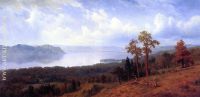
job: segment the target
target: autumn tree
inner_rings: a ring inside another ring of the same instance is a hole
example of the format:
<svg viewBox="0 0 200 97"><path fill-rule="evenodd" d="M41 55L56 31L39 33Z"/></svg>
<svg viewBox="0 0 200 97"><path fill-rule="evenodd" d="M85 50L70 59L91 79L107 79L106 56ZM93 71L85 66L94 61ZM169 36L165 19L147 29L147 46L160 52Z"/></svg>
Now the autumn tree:
<svg viewBox="0 0 200 97"><path fill-rule="evenodd" d="M176 49L175 58L177 63L181 63L182 67L183 68L184 68L190 64L191 63L193 63L191 56L191 53L188 51L186 45L185 47L185 42L183 40L179 40L177 43L176 47L174 48Z"/></svg>
<svg viewBox="0 0 200 97"><path fill-rule="evenodd" d="M135 55L135 57L136 61L135 59L136 65L136 70L137 68L136 72L137 70L137 75L135 76L139 77L139 58L142 54L142 52L141 48L137 45L138 43L138 41L136 40L131 40L128 46L129 47L126 47L128 53L132 53L130 54Z"/></svg>
<svg viewBox="0 0 200 97"><path fill-rule="evenodd" d="M143 45L143 46L142 50L145 55L145 67L146 71L145 69L146 73L146 76L150 75L149 74L149 62L148 61L149 57L149 53L153 52L152 51L151 49L156 47L155 46L160 44L157 40L153 40L151 34L150 33L146 31L142 31L142 33L141 31L139 36L138 39Z"/></svg>

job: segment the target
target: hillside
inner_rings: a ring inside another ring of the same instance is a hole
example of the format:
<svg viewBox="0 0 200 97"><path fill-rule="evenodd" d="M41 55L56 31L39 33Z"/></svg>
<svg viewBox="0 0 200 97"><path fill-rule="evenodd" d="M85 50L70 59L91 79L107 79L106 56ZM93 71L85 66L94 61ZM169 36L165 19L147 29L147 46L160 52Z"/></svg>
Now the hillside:
<svg viewBox="0 0 200 97"><path fill-rule="evenodd" d="M183 69L179 67L171 69L166 70L161 72L157 75L151 76L148 78L141 78L137 80L138 81L133 80L126 82L125 82L120 85L117 83L110 84L92 83L88 83L82 84L78 91L73 92L71 93L67 93L61 96L62 97L199 97L200 93L200 65L196 65L191 67Z"/></svg>
<svg viewBox="0 0 200 97"><path fill-rule="evenodd" d="M141 78L136 81L132 80L123 84L108 90L102 90L101 92L94 96L95 97L198 97L199 94L200 96L200 65L196 65L185 69L180 69L180 67L174 68L176 69L169 69L168 71L164 71L167 73L161 72L165 74L160 74L155 76L151 76L148 78ZM156 84L157 82L157 86Z"/></svg>

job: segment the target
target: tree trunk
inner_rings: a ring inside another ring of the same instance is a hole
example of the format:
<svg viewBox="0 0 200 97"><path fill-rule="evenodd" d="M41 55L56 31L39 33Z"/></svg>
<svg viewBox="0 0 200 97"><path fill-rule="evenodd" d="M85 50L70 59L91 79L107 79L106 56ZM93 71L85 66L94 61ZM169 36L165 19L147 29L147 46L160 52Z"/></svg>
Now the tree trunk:
<svg viewBox="0 0 200 97"><path fill-rule="evenodd" d="M149 66L148 61L149 54L148 56L147 48L144 50L146 50L145 54L146 53L145 63L147 64L145 64L146 70L146 77L150 76L149 75L149 67L148 64Z"/></svg>
<svg viewBox="0 0 200 97"><path fill-rule="evenodd" d="M181 59L182 68L185 68L184 59Z"/></svg>
<svg viewBox="0 0 200 97"><path fill-rule="evenodd" d="M136 63L137 73L137 77L139 77L139 73L138 60L138 55L136 55Z"/></svg>
<svg viewBox="0 0 200 97"><path fill-rule="evenodd" d="M130 80L130 71L128 69L128 80Z"/></svg>
<svg viewBox="0 0 200 97"><path fill-rule="evenodd" d="M121 84L121 80L120 76L118 76L118 80L119 84Z"/></svg>

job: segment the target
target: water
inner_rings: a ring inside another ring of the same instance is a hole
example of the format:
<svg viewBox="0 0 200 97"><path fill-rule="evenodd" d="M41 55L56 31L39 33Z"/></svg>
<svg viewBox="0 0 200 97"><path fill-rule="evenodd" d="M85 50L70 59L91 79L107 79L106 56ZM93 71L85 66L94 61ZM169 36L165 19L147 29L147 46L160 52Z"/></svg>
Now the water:
<svg viewBox="0 0 200 97"><path fill-rule="evenodd" d="M76 66L93 65L93 64L100 63L100 60L103 59L124 59L128 56L130 56L131 55L127 54L124 48L116 47L62 47L62 48L66 53L63 57L62 59L49 63L46 63L32 62L20 64L12 63L8 63L7 68L13 68L11 69L22 68L35 67L37 66L42 67L46 67L46 66L50 67L57 66L69 67Z"/></svg>

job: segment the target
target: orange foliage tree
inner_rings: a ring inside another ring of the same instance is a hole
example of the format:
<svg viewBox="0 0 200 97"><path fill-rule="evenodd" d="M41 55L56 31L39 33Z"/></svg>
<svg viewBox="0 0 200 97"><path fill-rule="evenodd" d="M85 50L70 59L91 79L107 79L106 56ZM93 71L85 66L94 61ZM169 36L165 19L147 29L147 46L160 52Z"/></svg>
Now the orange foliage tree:
<svg viewBox="0 0 200 97"><path fill-rule="evenodd" d="M192 61L191 53L188 51L186 45L185 47L185 42L183 40L179 40L177 43L176 47L174 48L176 49L175 58L177 63L181 63L183 69L184 68L188 66L190 65L188 64L193 64L193 59Z"/></svg>
<svg viewBox="0 0 200 97"><path fill-rule="evenodd" d="M142 55L142 51L140 47L136 44L138 44L138 41L136 40L131 40L128 46L129 47L126 47L128 53L132 53L130 54L135 55L136 62L135 60L136 64L137 74L137 77L139 77L139 67L138 66L139 62L137 61L139 61L139 57Z"/></svg>
<svg viewBox="0 0 200 97"><path fill-rule="evenodd" d="M149 57L149 53L153 52L152 51L151 48L155 48L155 46L160 44L159 41L155 40L153 40L151 34L150 33L146 31L142 31L141 33L140 31L140 34L138 38L138 39L143 45L143 49L142 47L143 52L145 55L145 64L146 76L150 75L149 74L149 62L148 61Z"/></svg>

